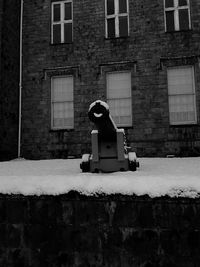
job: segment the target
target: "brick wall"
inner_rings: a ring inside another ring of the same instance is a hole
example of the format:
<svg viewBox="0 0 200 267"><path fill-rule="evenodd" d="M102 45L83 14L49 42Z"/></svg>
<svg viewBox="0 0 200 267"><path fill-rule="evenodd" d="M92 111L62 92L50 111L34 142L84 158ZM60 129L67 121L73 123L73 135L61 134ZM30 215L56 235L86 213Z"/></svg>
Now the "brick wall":
<svg viewBox="0 0 200 267"><path fill-rule="evenodd" d="M72 191L68 195L32 197L0 195L0 232L1 236L0 243L0 266L5 267L58 267L71 266L78 267L82 266L109 267L181 267L195 267L200 265L199 251L200 247L200 199L171 198L165 197L152 199L146 196L137 197L116 195L92 197L86 197Z"/></svg>
<svg viewBox="0 0 200 267"><path fill-rule="evenodd" d="M164 28L163 1L158 0L146 1L148 0L129 1L130 15L130 38L105 39L105 27L104 0L85 1L79 0L73 1L74 13L74 44L50 45L51 2L47 0L41 1L26 0L24 6L24 61L23 84L23 142L22 146L23 156L27 158L64 158L70 155L78 156L90 150L90 134L91 126L87 117L87 111L90 103L97 99L106 100L106 83L105 76L107 71L120 70L131 70L132 80L133 127L126 129L128 143L134 147L139 156L164 156L168 154L183 155L199 155L200 150L200 130L199 123L194 126L180 127L169 126L168 98L167 85L167 66L171 64L186 64L184 60L195 66L197 110L199 120L200 96L200 69L196 56L200 54L200 38L199 29L200 7L198 0L191 1L192 30L184 32L165 33ZM57 74L56 68L62 68L67 72L71 65L74 74L75 86L74 90L75 124L74 130L58 131L51 131L51 123L50 74L47 69L54 69ZM175 62L177 56L180 62ZM121 62L112 65L111 62Z"/></svg>
<svg viewBox="0 0 200 267"><path fill-rule="evenodd" d="M17 157L17 147L18 125L18 99L19 77L19 32L20 10L20 0L8 0L4 1L1 1L0 12L0 19L1 17L0 25L1 31L0 29L1 37L0 48L1 54L0 61L1 67L0 72L1 76L0 91L0 110L1 114L0 129L0 160L4 160L12 158Z"/></svg>

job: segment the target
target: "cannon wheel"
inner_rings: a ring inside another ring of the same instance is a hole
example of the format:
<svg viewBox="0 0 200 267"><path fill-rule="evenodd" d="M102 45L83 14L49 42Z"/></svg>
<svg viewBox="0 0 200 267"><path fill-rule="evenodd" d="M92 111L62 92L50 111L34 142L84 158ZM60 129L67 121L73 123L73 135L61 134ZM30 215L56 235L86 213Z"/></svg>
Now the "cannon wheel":
<svg viewBox="0 0 200 267"><path fill-rule="evenodd" d="M129 169L132 171L136 171L137 167L137 165L136 161L130 161L129 164Z"/></svg>
<svg viewBox="0 0 200 267"><path fill-rule="evenodd" d="M136 171L137 167L139 167L139 162L137 161L137 157L135 152L130 152L128 153L129 163L129 169L132 171Z"/></svg>
<svg viewBox="0 0 200 267"><path fill-rule="evenodd" d="M90 154L84 154L82 157L82 161L80 165L80 167L82 170L82 172L89 172L90 170Z"/></svg>
<svg viewBox="0 0 200 267"><path fill-rule="evenodd" d="M81 165L82 172L89 172L90 170L90 162L82 162Z"/></svg>

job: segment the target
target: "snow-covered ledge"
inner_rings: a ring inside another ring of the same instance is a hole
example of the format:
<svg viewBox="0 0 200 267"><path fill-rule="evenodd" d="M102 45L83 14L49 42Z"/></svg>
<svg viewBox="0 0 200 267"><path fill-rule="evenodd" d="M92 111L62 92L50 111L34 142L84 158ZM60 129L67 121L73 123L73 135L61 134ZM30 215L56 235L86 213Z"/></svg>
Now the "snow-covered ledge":
<svg viewBox="0 0 200 267"><path fill-rule="evenodd" d="M72 190L79 192L86 195L102 194L112 194L135 195L139 196L144 195L148 195L151 197L158 197L167 195L171 197L187 197L194 198L199 196L200 190L200 157L194 158L139 158L140 168L135 172L121 172L105 174L100 174L82 173L80 169L80 159L52 160L31 161L29 160L16 160L0 163L0 193L5 194L42 195L54 195L65 194Z"/></svg>
<svg viewBox="0 0 200 267"><path fill-rule="evenodd" d="M13 161L0 163L0 205L0 266L14 267L19 266L47 266L51 267L72 266L76 267L85 266L113 267L117 266L136 267L177 267L200 266L199 252L200 248L200 200L198 196L200 191L199 173L200 169L199 158L175 159L140 159L141 167L135 172L100 174L81 173L79 167L80 160Z"/></svg>

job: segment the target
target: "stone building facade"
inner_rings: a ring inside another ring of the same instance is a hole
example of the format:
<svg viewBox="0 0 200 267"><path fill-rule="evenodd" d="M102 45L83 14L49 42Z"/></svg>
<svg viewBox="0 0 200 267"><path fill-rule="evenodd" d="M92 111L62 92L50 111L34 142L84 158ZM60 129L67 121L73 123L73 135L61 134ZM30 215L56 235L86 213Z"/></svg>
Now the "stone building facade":
<svg viewBox="0 0 200 267"><path fill-rule="evenodd" d="M19 77L19 44L20 4L20 0L4 0L0 2L0 160L6 160L11 159L17 157L18 129L18 99Z"/></svg>
<svg viewBox="0 0 200 267"><path fill-rule="evenodd" d="M154 0L150 1L146 0L68 0L64 1L36 0L24 0L23 30L23 80L22 103L22 137L21 148L23 157L32 159L53 158L66 158L70 156L79 156L83 153L90 151L90 132L92 125L89 121L87 115L88 108L91 102L100 99L108 102L111 108L111 112L119 127L124 127L128 144L132 146L139 156L165 156L171 154L178 156L200 155L200 67L199 63L200 49L200 0Z"/></svg>

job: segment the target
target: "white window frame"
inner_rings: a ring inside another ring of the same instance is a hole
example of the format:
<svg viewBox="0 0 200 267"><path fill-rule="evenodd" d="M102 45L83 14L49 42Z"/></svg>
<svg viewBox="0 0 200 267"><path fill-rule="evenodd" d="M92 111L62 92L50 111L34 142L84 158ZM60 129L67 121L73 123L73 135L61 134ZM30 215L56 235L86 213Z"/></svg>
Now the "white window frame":
<svg viewBox="0 0 200 267"><path fill-rule="evenodd" d="M63 1L53 1L51 5L51 43L54 44L53 39L53 26L56 25L61 25L61 42L59 43L65 43L64 40L64 25L68 23L72 24L72 42L73 40L73 1L71 0L67 0ZM66 20L64 19L65 15L65 9L64 7L65 3L71 3L71 8L72 18L70 20ZM60 14L61 16L60 21L55 22L53 21L54 15L54 5L57 5L55 4L60 4Z"/></svg>
<svg viewBox="0 0 200 267"><path fill-rule="evenodd" d="M169 109L169 119L170 125L190 125L197 124L197 114L196 97L196 92L195 83L194 70L194 66L190 65L186 65L188 66L183 66L169 67L167 70L167 81L168 79L168 70L179 69L187 68L191 68L192 70L192 76L193 92L189 93L177 94L169 94L169 87L168 90L168 100L170 96L183 95L193 96L194 106L194 111L195 117L194 121L182 121L172 122L170 119L170 106Z"/></svg>
<svg viewBox="0 0 200 267"><path fill-rule="evenodd" d="M164 0L164 11L165 27L165 32L167 32L166 14L166 12L171 11L175 12L174 13L174 31L180 31L179 14L179 10L184 9L188 9L189 26L189 29L191 29L191 24L190 7L190 0L185 0L187 1L187 5L183 6L179 6L178 4L178 0L173 0L174 2L174 7L171 7L165 8L165 1L167 0Z"/></svg>
<svg viewBox="0 0 200 267"><path fill-rule="evenodd" d="M73 75L60 75L58 76L52 76L51 79L51 129L55 130L66 129L74 129L74 79ZM54 119L54 115L53 104L57 102L63 103L66 102L73 102L73 122L71 126L55 127L53 123ZM53 89L54 91L53 84L53 79L58 78L68 78L68 77L73 79L73 86L72 91L73 89L73 100L71 101L53 101Z"/></svg>
<svg viewBox="0 0 200 267"><path fill-rule="evenodd" d="M119 13L119 0L114 0L114 14L108 15L107 14L107 0L105 0L105 26L106 24L105 31L105 37L108 38L108 25L107 20L113 18L115 19L115 38L121 37L119 35L119 17L127 17L128 25L128 37L129 35L129 4L129 0L126 0L127 8L127 13Z"/></svg>
<svg viewBox="0 0 200 267"><path fill-rule="evenodd" d="M109 100L125 99L129 99L131 100L130 113L130 119L131 123L129 124L119 124L115 122L118 128L119 127L132 127L133 123L132 120L133 122L133 116L132 112L133 114L132 107L132 94L131 85L130 86L130 96L121 98L108 98L108 75L113 74L117 74L115 75L122 73L128 73L130 76L130 82L132 85L132 82L131 71L110 71L112 72L107 72L106 75L106 92L107 102L109 106Z"/></svg>

